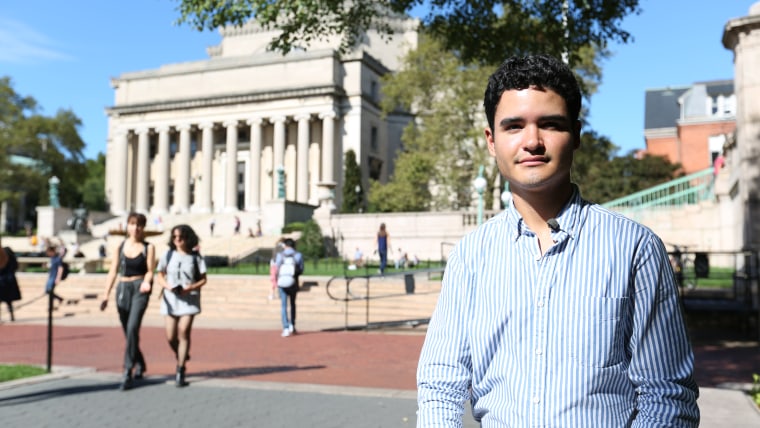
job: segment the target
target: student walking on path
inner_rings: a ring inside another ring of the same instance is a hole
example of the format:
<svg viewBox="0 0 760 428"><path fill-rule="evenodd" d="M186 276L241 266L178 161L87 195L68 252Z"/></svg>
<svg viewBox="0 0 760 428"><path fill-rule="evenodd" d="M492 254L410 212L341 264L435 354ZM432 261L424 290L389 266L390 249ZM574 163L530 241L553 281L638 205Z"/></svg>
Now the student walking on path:
<svg viewBox="0 0 760 428"><path fill-rule="evenodd" d="M389 234L387 232L385 223L381 223L379 229L377 233L377 250L380 260L379 273L383 276L387 265L387 261L388 251L391 247Z"/></svg>
<svg viewBox="0 0 760 428"><path fill-rule="evenodd" d="M201 288L207 283L206 266L203 258L196 250L199 243L199 238L193 229L187 225L179 225L172 228L168 251L160 260L158 266L158 284L163 287L160 313L165 316L165 325L167 341L176 358L176 375L175 380L177 388L189 385L186 381L186 361L190 359L189 352L191 341L191 334L194 317L201 312Z"/></svg>
<svg viewBox="0 0 760 428"><path fill-rule="evenodd" d="M290 238L286 238L283 242L283 250L277 254L275 263L277 268L277 282L281 303L281 317L283 329L282 337L287 337L295 333L296 309L296 298L299 287L299 278L304 269L304 263L302 254L295 250L295 241ZM288 317L288 302L290 309L290 314Z"/></svg>
<svg viewBox="0 0 760 428"><path fill-rule="evenodd" d="M50 301L49 310L53 310L53 300L57 301L60 304L64 299L54 292L55 289L64 278L63 255L65 251L61 252L57 247L51 244L46 249L46 256L50 257L48 277L46 284L45 291L50 297Z"/></svg>
<svg viewBox="0 0 760 428"><path fill-rule="evenodd" d="M21 295L16 276L16 272L18 268L18 264L16 256L10 247L3 247L0 240L0 301L5 302L9 312L10 320L15 321L13 302L21 299Z"/></svg>
<svg viewBox="0 0 760 428"><path fill-rule="evenodd" d="M117 276L119 280L116 293L116 303L120 321L125 335L126 345L124 356L124 371L120 389L125 390L131 389L133 385L133 379L142 379L147 369L145 360L139 346L139 333L143 317L147 307L152 287L155 265L155 246L145 241L144 231L147 220L143 214L135 213L129 213L127 220L127 237L121 244L118 251L113 253L109 270L106 280L104 295L101 305L101 310L106 310L110 293Z"/></svg>

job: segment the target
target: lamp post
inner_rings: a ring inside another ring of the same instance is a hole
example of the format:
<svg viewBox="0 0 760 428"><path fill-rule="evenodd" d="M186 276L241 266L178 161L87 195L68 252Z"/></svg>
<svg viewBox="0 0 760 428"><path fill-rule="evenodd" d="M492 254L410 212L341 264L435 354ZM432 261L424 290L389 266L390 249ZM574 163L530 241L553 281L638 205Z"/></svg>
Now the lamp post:
<svg viewBox="0 0 760 428"><path fill-rule="evenodd" d="M60 180L57 176L53 176L48 180L49 186L49 193L50 205L54 208L59 208L60 206L58 195L59 195L58 186L60 184Z"/></svg>
<svg viewBox="0 0 760 428"><path fill-rule="evenodd" d="M477 178L473 182L474 188L478 194L477 221L477 225L481 225L483 222L483 218L484 202L483 195L485 190L487 186L487 182L483 175L484 175L484 166L481 164Z"/></svg>
<svg viewBox="0 0 760 428"><path fill-rule="evenodd" d="M362 212L361 190L361 186L357 184L354 189L356 194L357 212L360 213Z"/></svg>

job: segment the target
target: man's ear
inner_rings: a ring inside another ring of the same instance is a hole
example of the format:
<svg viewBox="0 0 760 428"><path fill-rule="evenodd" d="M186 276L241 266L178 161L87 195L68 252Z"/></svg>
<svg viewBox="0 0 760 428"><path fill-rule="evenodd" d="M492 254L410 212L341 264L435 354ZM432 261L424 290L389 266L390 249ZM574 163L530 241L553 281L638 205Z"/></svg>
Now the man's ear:
<svg viewBox="0 0 760 428"><path fill-rule="evenodd" d="M489 153L491 156L495 156L495 152L494 141L493 133L490 127L486 127L484 131L485 136Z"/></svg>

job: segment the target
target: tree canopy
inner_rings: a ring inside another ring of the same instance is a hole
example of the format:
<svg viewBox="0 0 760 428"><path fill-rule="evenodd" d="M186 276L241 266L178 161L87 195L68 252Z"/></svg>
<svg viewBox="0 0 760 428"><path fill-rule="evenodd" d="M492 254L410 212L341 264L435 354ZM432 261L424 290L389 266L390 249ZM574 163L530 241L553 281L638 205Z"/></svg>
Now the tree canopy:
<svg viewBox="0 0 760 428"><path fill-rule="evenodd" d="M333 36L341 36L341 50L348 51L355 45L365 31L372 28L389 37L394 34L387 17L402 13L419 15L422 28L442 41L446 49L458 52L464 61L491 64L499 63L507 56L523 52L543 52L556 55L567 53L571 64L577 61L576 55L581 47L594 45L606 48L608 41L628 42L631 36L620 25L624 16L640 13L639 0L502 0L362 0L340 1L308 0L179 0L177 23L190 25L199 31L214 30L227 25L240 26L253 19L264 28L281 30L269 44L270 49L286 53L295 48L308 48L311 42Z"/></svg>
<svg viewBox="0 0 760 428"><path fill-rule="evenodd" d="M1 77L0 82L0 172L4 176L0 182L0 201L8 202L11 207L16 208L24 205L28 211L22 214L27 221L36 217L35 207L49 204L48 180L54 176L60 178L59 193L61 206L78 206L82 201L82 185L87 175L83 153L85 144L77 132L82 122L71 110L61 109L53 116L42 115L35 99L28 96L22 96L16 93L9 77Z"/></svg>

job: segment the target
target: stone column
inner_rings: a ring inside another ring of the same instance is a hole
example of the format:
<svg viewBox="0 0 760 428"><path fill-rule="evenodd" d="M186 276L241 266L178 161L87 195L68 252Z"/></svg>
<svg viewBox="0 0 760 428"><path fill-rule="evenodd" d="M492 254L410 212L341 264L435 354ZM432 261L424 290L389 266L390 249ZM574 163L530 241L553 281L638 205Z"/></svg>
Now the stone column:
<svg viewBox="0 0 760 428"><path fill-rule="evenodd" d="M177 175L174 182L174 201L175 211L181 213L187 213L189 210L190 176L190 163L191 153L190 134L191 124L182 124L177 127L179 131L179 145L178 150L175 156L175 160L177 163Z"/></svg>
<svg viewBox="0 0 760 428"><path fill-rule="evenodd" d="M135 211L145 214L149 213L150 182L150 167L149 128L142 127L135 130L138 135L137 155L136 182L135 202L136 202Z"/></svg>
<svg viewBox="0 0 760 428"><path fill-rule="evenodd" d="M757 220L760 216L760 171L757 167L760 163L760 106L757 101L760 97L760 2L756 2L750 7L748 16L731 20L724 26L723 45L734 52L734 63L735 69L734 90L737 102L736 123L737 134L735 151L729 154L731 168L738 170L738 185L740 202L743 206L738 211L742 213L738 223L743 225L743 230L736 233L742 248L760 249L760 224Z"/></svg>
<svg viewBox="0 0 760 428"><path fill-rule="evenodd" d="M309 155L309 147L310 134L309 126L310 114L303 114L295 117L298 123L298 128L296 161L296 200L301 203L307 203L309 195L309 167L308 163Z"/></svg>
<svg viewBox="0 0 760 428"><path fill-rule="evenodd" d="M126 130L118 129L114 136L112 155L112 164L114 168L113 174L109 174L112 179L111 188L110 210L112 214L119 215L126 213L127 175L128 147L127 134Z"/></svg>
<svg viewBox="0 0 760 428"><path fill-rule="evenodd" d="M154 201L152 211L158 214L164 214L168 212L169 208L169 204L168 191L170 178L169 171L170 154L169 137L169 127L164 125L156 128L156 132L158 132L158 147L155 161L156 175L154 181Z"/></svg>
<svg viewBox="0 0 760 428"><path fill-rule="evenodd" d="M335 121L336 115L334 111L329 111L320 114L319 117L323 120L322 127L322 182L328 184L335 184L334 171L335 141Z"/></svg>
<svg viewBox="0 0 760 428"><path fill-rule="evenodd" d="M225 211L230 212L234 212L238 210L237 203L237 195L238 191L237 186L237 165L238 123L235 119L224 123L226 130L226 142L227 164L225 186Z"/></svg>
<svg viewBox="0 0 760 428"><path fill-rule="evenodd" d="M285 122L286 118L283 116L279 116L269 119L274 124L273 147L273 158L274 162L273 169L276 172L279 167L284 167L285 137ZM278 184L275 174L275 178L273 181L273 190L272 194L278 195Z"/></svg>
<svg viewBox="0 0 760 428"><path fill-rule="evenodd" d="M213 165L213 130L214 124L210 122L205 122L199 125L202 132L202 167L200 183L201 188L200 191L199 212L208 213L213 211L212 201Z"/></svg>
<svg viewBox="0 0 760 428"><path fill-rule="evenodd" d="M251 138L249 152L249 203L247 209L252 212L257 213L260 211L261 162L262 140L262 123L264 121L260 118L251 118L246 122L250 127L250 132Z"/></svg>

